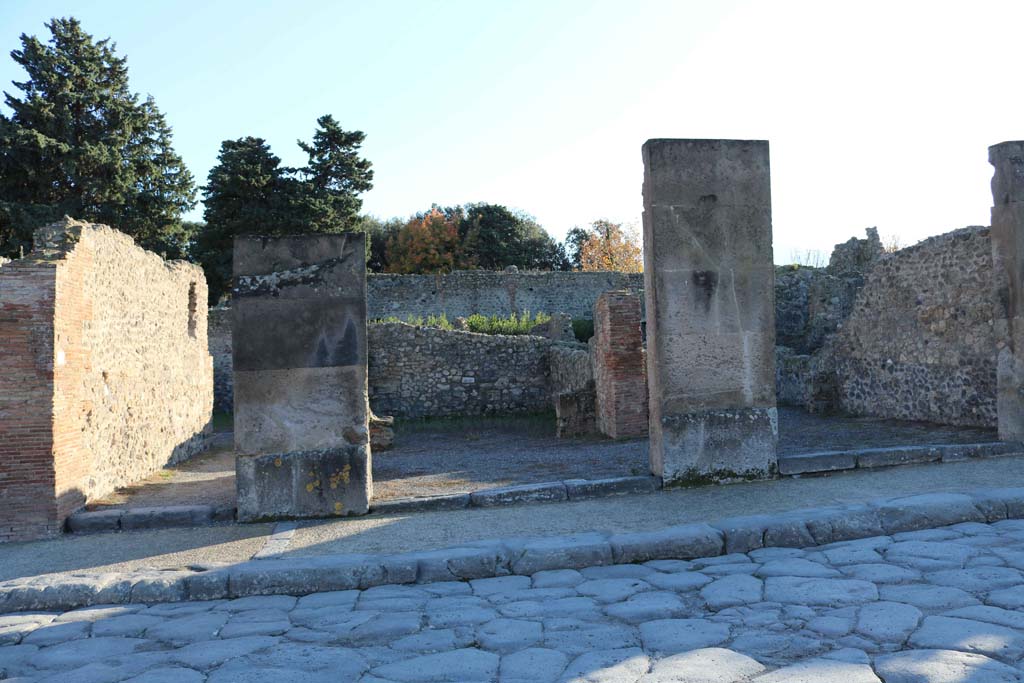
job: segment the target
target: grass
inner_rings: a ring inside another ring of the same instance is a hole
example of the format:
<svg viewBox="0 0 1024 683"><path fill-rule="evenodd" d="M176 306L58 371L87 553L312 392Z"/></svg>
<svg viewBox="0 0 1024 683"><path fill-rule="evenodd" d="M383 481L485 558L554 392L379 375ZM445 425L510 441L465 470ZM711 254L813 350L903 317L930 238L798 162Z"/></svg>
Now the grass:
<svg viewBox="0 0 1024 683"><path fill-rule="evenodd" d="M466 318L466 327L468 331L481 334L502 335L526 335L537 325L546 323L551 319L550 315L543 313L537 313L532 316L528 310L518 314L514 313L506 317L493 315L488 317L481 314L474 314ZM443 313L439 315L420 316L410 315L403 319L396 316L392 316L376 319L373 323L405 323L416 326L448 330L455 329L453 324Z"/></svg>
<svg viewBox="0 0 1024 683"><path fill-rule="evenodd" d="M544 412L509 415L440 417L396 420L395 425L396 438L405 435L412 435L425 432L435 433L440 432L458 434L469 440L479 438L478 431L483 430L503 429L535 433L554 434L555 417L553 410Z"/></svg>

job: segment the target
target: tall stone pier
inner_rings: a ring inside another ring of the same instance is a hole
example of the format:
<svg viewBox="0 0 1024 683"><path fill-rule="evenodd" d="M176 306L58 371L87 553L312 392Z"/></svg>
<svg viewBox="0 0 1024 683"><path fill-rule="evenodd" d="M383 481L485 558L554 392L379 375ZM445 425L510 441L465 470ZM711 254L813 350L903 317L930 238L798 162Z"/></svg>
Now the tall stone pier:
<svg viewBox="0 0 1024 683"><path fill-rule="evenodd" d="M994 168L994 174L991 184L993 203L991 214L991 239L993 263L993 280L995 292L994 313L994 330L996 342L998 431L1001 440L1024 441L1024 141L1009 141L989 147L989 159Z"/></svg>
<svg viewBox="0 0 1024 683"><path fill-rule="evenodd" d="M652 470L670 485L772 476L776 468L777 422L774 363L774 272L772 252L769 153L766 141L654 139L644 143L644 247L650 405L650 455Z"/></svg>
<svg viewBox="0 0 1024 683"><path fill-rule="evenodd" d="M234 422L238 516L242 520L348 515L366 513L372 492L368 422L366 320L366 279L363 234L347 233L335 235L307 235L276 238L236 237L234 248L234 309L233 330Z"/></svg>

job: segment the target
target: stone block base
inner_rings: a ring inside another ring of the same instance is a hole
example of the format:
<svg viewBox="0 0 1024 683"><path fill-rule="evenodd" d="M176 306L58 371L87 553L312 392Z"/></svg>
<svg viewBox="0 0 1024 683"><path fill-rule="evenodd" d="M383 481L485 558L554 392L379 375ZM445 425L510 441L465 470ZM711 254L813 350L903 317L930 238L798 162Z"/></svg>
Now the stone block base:
<svg viewBox="0 0 1024 683"><path fill-rule="evenodd" d="M370 453L366 445L351 445L333 448L276 454L238 455L236 462L236 484L239 521L261 521L278 519L359 515L368 512L371 491L368 477Z"/></svg>
<svg viewBox="0 0 1024 683"><path fill-rule="evenodd" d="M556 423L556 438L570 438L589 435L597 433L596 418L596 395L594 383L592 380L583 388L576 391L559 394L555 399Z"/></svg>
<svg viewBox="0 0 1024 683"><path fill-rule="evenodd" d="M764 478L774 476L777 470L776 445L778 437L778 424L777 411L774 407L706 411L664 416L661 421L662 449L652 449L652 468L655 474L661 476L666 486L711 483L730 480Z"/></svg>

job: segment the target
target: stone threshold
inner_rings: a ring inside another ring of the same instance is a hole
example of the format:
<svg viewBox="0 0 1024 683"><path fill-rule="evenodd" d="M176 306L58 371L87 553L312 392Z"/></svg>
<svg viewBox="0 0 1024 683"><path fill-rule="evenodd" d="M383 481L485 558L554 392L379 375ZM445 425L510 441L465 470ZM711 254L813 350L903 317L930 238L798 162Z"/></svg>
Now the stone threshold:
<svg viewBox="0 0 1024 683"><path fill-rule="evenodd" d="M371 503L369 515L401 514L412 512L453 510L474 507L487 508L532 503L577 501L619 495L651 493L662 488L661 478L647 475L590 480L579 479L491 488L476 491L425 497L388 500ZM131 507L79 512L68 517L66 528L71 533L94 533L211 525L235 520L235 508L227 506L191 505L179 506Z"/></svg>
<svg viewBox="0 0 1024 683"><path fill-rule="evenodd" d="M782 456L778 458L779 473L784 476L824 473L855 469L865 469L903 465L961 461L976 458L996 457L1024 453L1024 444L1017 442L989 442L970 444L942 444L887 447L838 451L826 451Z"/></svg>
<svg viewBox="0 0 1024 683"><path fill-rule="evenodd" d="M228 599L258 595L304 595L316 592L363 589L378 585L461 581L507 575L530 575L539 571L614 564L640 563L660 559L691 559L746 552L764 547L809 547L969 522L990 523L1006 519L1024 519L1024 488L1001 488L962 493L921 494L860 504L798 510L782 513L729 518L711 523L694 523L645 532L615 533L596 531L565 536L482 541L445 549L389 555L350 554L254 560L233 564L201 564L178 570L148 570L120 573L84 573L35 576L0 583L0 613L35 610L62 611L90 605Z"/></svg>

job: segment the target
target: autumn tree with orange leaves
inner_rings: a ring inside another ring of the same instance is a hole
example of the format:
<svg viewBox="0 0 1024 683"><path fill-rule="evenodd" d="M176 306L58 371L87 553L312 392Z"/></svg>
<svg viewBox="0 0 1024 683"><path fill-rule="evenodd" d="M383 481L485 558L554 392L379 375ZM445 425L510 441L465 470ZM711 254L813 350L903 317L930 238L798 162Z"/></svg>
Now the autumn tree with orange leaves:
<svg viewBox="0 0 1024 683"><path fill-rule="evenodd" d="M387 248L387 273L440 273L475 267L475 261L471 255L471 245L460 237L458 215L444 212L435 207L428 213L415 216L390 239Z"/></svg>
<svg viewBox="0 0 1024 683"><path fill-rule="evenodd" d="M579 258L581 271L613 271L638 273L643 271L643 259L641 241L635 229L625 228L620 224L605 220L595 220L587 231L587 237L579 243Z"/></svg>

